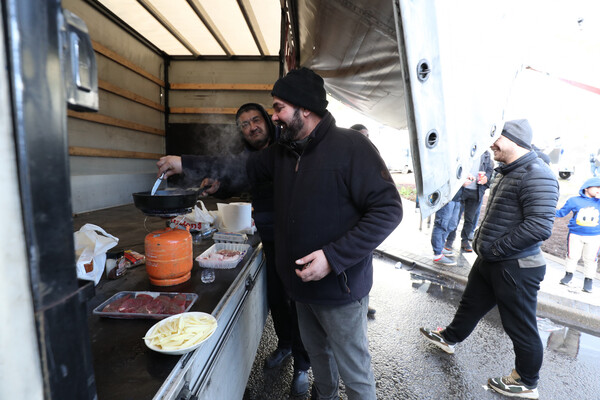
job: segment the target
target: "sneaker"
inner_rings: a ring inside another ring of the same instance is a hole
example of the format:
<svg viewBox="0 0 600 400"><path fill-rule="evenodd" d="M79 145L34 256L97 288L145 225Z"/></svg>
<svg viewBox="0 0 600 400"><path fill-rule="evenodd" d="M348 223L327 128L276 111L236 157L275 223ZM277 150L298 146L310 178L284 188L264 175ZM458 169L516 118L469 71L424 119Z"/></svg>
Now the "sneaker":
<svg viewBox="0 0 600 400"><path fill-rule="evenodd" d="M511 397L516 397L530 399L538 399L539 395L537 387L528 387L521 382L520 377L514 369L509 376L488 379L488 386L495 391L501 394Z"/></svg>
<svg viewBox="0 0 600 400"><path fill-rule="evenodd" d="M469 253L473 252L473 250L469 242L464 242L461 244L461 248L463 252Z"/></svg>
<svg viewBox="0 0 600 400"><path fill-rule="evenodd" d="M447 353L452 354L454 353L455 344L450 344L442 337L441 333L441 329L434 330L428 329L422 327L418 329L425 337L428 341L437 346Z"/></svg>
<svg viewBox="0 0 600 400"><path fill-rule="evenodd" d="M573 277L573 273L569 272L566 272L565 276L560 280L560 284L564 285L568 285L568 284L571 280Z"/></svg>
<svg viewBox="0 0 600 400"><path fill-rule="evenodd" d="M593 283L593 279L589 278L585 278L584 281L583 291L586 292L591 293L592 291Z"/></svg>
<svg viewBox="0 0 600 400"><path fill-rule="evenodd" d="M442 256L443 255L447 257L451 257L455 255L454 251L451 249L443 248L442 252Z"/></svg>
<svg viewBox="0 0 600 400"><path fill-rule="evenodd" d="M434 256L434 258L433 262L436 264L447 266L452 266L457 265L457 262L456 261L449 258L442 254L441 256Z"/></svg>

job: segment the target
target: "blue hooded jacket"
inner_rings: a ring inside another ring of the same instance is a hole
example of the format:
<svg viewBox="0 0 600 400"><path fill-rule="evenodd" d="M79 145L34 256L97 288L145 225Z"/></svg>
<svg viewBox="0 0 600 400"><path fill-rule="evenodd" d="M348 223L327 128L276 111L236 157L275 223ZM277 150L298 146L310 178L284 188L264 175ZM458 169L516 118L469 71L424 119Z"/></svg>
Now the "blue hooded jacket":
<svg viewBox="0 0 600 400"><path fill-rule="evenodd" d="M590 187L600 187L600 177L595 177L587 180L581 187L579 192L579 196L575 196L568 199L562 208L556 211L556 217L564 217L572 211L573 215L568 224L569 232L577 235L586 236L591 236L600 235L600 199L588 197L583 191Z"/></svg>

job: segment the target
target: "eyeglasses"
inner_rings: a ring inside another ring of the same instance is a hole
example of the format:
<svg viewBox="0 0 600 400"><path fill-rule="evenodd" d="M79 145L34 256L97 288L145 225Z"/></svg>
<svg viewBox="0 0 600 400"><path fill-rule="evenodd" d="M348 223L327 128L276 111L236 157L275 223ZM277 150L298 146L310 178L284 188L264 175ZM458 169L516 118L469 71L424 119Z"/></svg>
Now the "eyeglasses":
<svg viewBox="0 0 600 400"><path fill-rule="evenodd" d="M246 121L244 121L240 123L240 126L242 129L246 129L250 127L251 123L255 124L255 125L260 123L264 121L264 119L260 116L256 116L251 119L252 120Z"/></svg>

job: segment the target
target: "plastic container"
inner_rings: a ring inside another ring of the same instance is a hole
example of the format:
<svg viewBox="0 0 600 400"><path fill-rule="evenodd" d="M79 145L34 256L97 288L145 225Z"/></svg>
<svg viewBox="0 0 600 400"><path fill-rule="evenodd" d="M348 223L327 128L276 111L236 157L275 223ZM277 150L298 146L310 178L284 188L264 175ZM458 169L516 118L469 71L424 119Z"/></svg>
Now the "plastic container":
<svg viewBox="0 0 600 400"><path fill-rule="evenodd" d="M248 244L222 243L216 243L199 256L196 259L200 266L205 268L224 269L230 269L235 268L238 263L242 260L251 246ZM224 261L208 259L206 258L211 254L220 250L229 250L240 251L240 255L238 259L229 261Z"/></svg>
<svg viewBox="0 0 600 400"><path fill-rule="evenodd" d="M247 235L242 233L222 232L218 232L213 234L213 241L216 243L236 243L241 244L246 243L247 239Z"/></svg>
<svg viewBox="0 0 600 400"><path fill-rule="evenodd" d="M93 314L103 317L122 319L162 319L176 314L173 313L167 314L134 313L112 312L108 312L102 311L110 304L119 301L129 295L129 298L134 298L141 294L148 295L155 298L161 295L171 298L175 297L177 295L184 295L186 299L183 312L187 312L198 299L198 295L194 293L155 292L141 291L123 291L117 293L101 304L93 310Z"/></svg>

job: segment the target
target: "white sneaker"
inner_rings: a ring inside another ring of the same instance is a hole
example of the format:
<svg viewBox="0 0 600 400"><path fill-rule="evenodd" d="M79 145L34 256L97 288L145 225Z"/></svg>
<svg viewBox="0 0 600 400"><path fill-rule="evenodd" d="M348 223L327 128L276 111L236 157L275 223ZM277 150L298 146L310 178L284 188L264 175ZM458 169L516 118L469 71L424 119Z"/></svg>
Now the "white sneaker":
<svg viewBox="0 0 600 400"><path fill-rule="evenodd" d="M488 379L488 386L495 391L501 394L511 397L516 397L530 399L538 399L539 395L537 387L528 387L522 383L519 375L514 368L508 376Z"/></svg>
<svg viewBox="0 0 600 400"><path fill-rule="evenodd" d="M434 256L433 262L438 265L451 266L457 265L457 263L456 261L449 258L442 254L441 256Z"/></svg>

